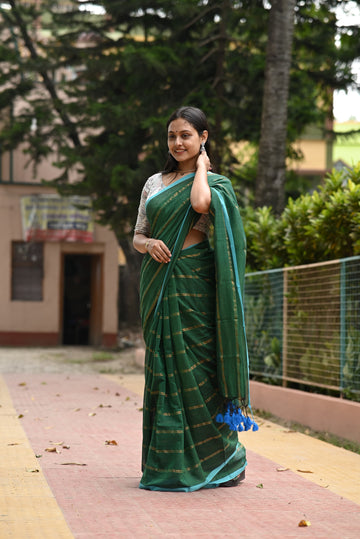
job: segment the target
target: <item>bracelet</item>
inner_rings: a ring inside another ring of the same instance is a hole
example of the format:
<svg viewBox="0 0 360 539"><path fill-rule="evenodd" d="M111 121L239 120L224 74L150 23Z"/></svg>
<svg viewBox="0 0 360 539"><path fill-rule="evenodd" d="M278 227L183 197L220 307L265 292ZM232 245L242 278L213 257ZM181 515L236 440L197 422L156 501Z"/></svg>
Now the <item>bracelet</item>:
<svg viewBox="0 0 360 539"><path fill-rule="evenodd" d="M150 240L147 240L145 244L145 248L147 252L148 251L148 247L150 242Z"/></svg>

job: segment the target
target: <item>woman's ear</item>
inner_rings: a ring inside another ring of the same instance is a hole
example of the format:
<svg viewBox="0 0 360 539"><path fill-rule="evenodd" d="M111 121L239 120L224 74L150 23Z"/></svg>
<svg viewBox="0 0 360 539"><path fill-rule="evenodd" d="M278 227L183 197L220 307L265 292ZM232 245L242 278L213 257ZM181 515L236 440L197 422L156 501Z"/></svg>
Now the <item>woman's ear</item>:
<svg viewBox="0 0 360 539"><path fill-rule="evenodd" d="M200 138L200 142L205 144L208 138L208 132L209 131L205 130L201 133Z"/></svg>

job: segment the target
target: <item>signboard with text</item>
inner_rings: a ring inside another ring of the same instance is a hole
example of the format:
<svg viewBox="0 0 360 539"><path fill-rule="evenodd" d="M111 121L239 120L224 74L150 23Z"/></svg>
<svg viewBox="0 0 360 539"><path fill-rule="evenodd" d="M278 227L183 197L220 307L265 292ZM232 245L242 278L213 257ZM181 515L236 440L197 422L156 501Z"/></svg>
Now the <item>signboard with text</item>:
<svg viewBox="0 0 360 539"><path fill-rule="evenodd" d="M25 241L59 241L82 242L93 242L94 222L90 197L73 196L71 197L60 197L56 195L42 194L25 196L21 198L21 209L23 228L23 232Z"/></svg>

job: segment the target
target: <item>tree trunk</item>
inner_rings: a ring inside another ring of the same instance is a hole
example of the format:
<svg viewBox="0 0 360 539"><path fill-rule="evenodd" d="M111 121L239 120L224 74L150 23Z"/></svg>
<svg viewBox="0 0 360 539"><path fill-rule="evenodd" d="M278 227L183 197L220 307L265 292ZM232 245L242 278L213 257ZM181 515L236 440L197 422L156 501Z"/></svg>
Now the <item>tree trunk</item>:
<svg viewBox="0 0 360 539"><path fill-rule="evenodd" d="M216 71L212 86L215 91L217 101L217 105L214 117L215 123L214 134L213 132L215 147L212 148L214 162L213 163L215 172L220 172L221 170L224 146L223 132L223 127L224 115L223 111L224 107L224 82L226 78L225 71L225 64L226 50L228 45L227 26L227 20L230 9L229 0L223 0L221 4L221 16L219 24L219 34L217 40L217 50Z"/></svg>
<svg viewBox="0 0 360 539"><path fill-rule="evenodd" d="M268 39L266 55L266 68L262 110L261 131L258 168L255 192L255 206L271 206L277 215L283 210L285 201L286 146L287 126L287 109L292 43L294 27L294 11L296 0L273 0L269 16Z"/></svg>

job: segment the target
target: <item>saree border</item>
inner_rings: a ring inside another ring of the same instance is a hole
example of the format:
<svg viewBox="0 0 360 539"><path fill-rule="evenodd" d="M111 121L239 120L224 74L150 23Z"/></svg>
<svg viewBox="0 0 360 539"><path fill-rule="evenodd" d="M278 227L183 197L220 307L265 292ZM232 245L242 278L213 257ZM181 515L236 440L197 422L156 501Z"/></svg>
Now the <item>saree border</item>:
<svg viewBox="0 0 360 539"><path fill-rule="evenodd" d="M219 481L212 483L213 478L226 466L228 465L237 453L241 445L238 441L236 447L232 454L220 465L209 473L205 481L191 487L166 488L162 487L152 486L147 486L143 485L140 480L139 487L141 489L154 491L181 492L193 492L199 490L203 488L218 488L221 484L233 479L243 472L247 465L247 461L245 458L245 463L238 469L230 474L226 476Z"/></svg>
<svg viewBox="0 0 360 539"><path fill-rule="evenodd" d="M172 188L173 186L178 185L183 182L183 181L188 179L189 176L194 175L196 174L194 173L190 173L182 177L177 180L166 186L163 182L161 177L161 180L164 186L164 188L148 197L145 203L145 208L150 200L151 200L157 196ZM161 173L160 173L162 178L163 174Z"/></svg>
<svg viewBox="0 0 360 539"><path fill-rule="evenodd" d="M214 190L214 192L219 199L221 204L223 213L225 220L225 224L229 239L230 249L233 263L235 280L236 282L236 289L238 296L240 300L242 316L242 324L245 337L245 345L247 364L249 368L249 358L247 342L246 336L245 317L243 301L239 275L238 266L236 258L236 254L235 243L230 221L229 217L224 200L223 196L218 192Z"/></svg>

